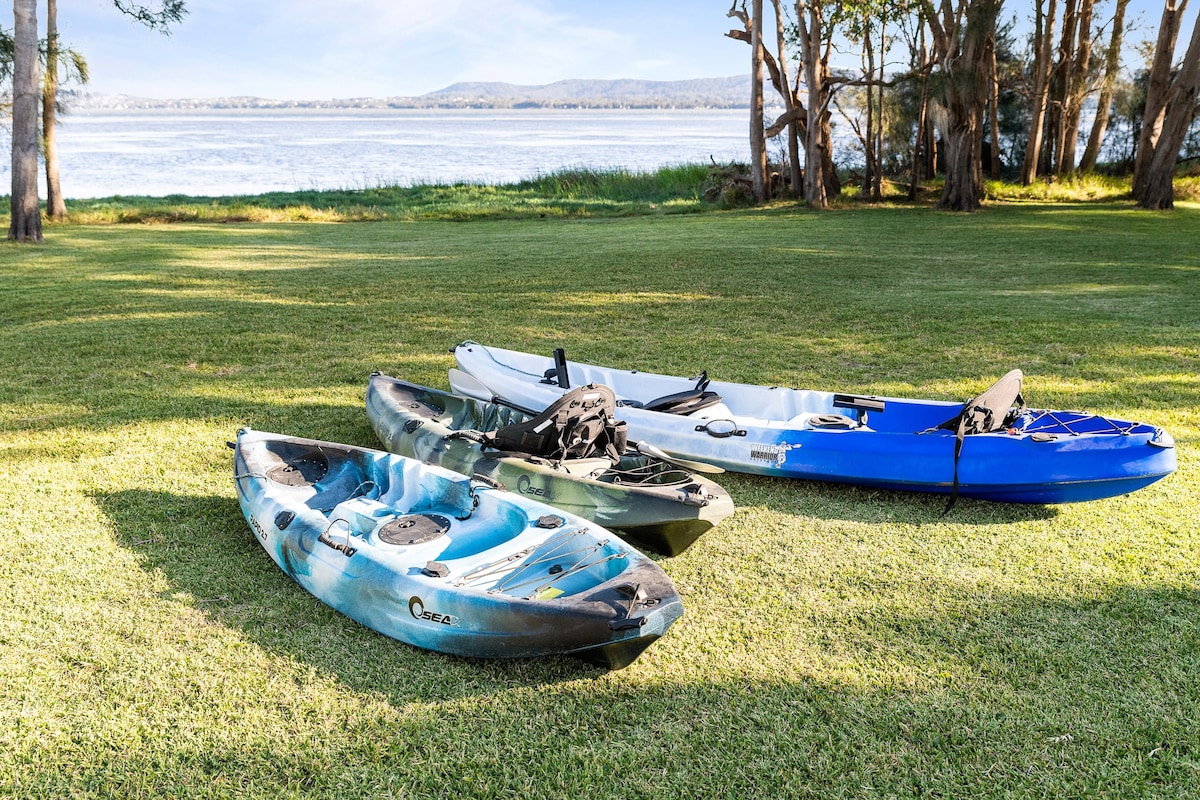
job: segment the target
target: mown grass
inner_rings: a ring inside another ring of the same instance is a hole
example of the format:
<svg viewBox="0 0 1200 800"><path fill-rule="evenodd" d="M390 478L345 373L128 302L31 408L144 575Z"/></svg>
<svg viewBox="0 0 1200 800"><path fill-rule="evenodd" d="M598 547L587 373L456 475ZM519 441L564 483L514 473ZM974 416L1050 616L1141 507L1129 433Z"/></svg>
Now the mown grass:
<svg viewBox="0 0 1200 800"><path fill-rule="evenodd" d="M792 207L701 214L398 224L67 225L48 228L45 246L0 246L0 797L166 797L1200 797L1200 476L1200 208L1150 215L1120 203L1056 206L1028 202L956 216L919 208L862 207L815 215ZM1013 366L1025 370L1032 405L1091 409L1165 425L1177 438L1180 472L1134 495L1063 508L962 502L944 519L938 497L722 475L740 510L683 554L660 562L684 595L686 616L627 670L606 674L569 659L485 663L419 651L383 638L335 614L291 583L256 545L236 505L226 442L242 426L373 445L361 403L368 373L375 368L444 388L451 344L468 337L525 350L560 346L579 359L734 380L964 399Z"/></svg>

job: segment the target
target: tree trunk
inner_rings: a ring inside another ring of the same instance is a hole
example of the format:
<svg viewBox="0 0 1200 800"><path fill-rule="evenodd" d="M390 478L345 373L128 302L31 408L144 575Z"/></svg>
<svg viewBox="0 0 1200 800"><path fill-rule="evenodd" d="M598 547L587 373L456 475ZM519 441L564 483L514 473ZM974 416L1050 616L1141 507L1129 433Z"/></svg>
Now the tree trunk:
<svg viewBox="0 0 1200 800"><path fill-rule="evenodd" d="M57 75L59 54L56 15L57 0L47 0L46 70L43 81L42 102L42 117L43 151L47 184L47 215L53 219L62 219L68 216L61 187L56 135Z"/></svg>
<svg viewBox="0 0 1200 800"><path fill-rule="evenodd" d="M911 169L912 173L907 197L910 201L915 200L922 175L921 167L924 159L922 144L926 134L928 103L928 73L925 42L925 24L921 22L920 34L919 59L922 66L921 75L921 89L916 128L913 144Z"/></svg>
<svg viewBox="0 0 1200 800"><path fill-rule="evenodd" d="M767 198L767 158L764 129L763 90L762 21L763 0L753 0L751 16L752 29L751 40L752 62L752 81L750 135L752 192L756 203L763 203Z"/></svg>
<svg viewBox="0 0 1200 800"><path fill-rule="evenodd" d="M988 69L989 91L988 108L990 148L990 177L994 180L999 180L1001 176L1001 166L999 142L999 82L995 35L994 31L987 44L988 50Z"/></svg>
<svg viewBox="0 0 1200 800"><path fill-rule="evenodd" d="M1165 210L1173 207L1173 179L1181 146L1197 113L1197 102L1200 91L1200 18L1197 18L1186 53L1170 85L1159 137L1145 169L1139 203L1142 207L1153 210Z"/></svg>
<svg viewBox="0 0 1200 800"><path fill-rule="evenodd" d="M875 134L876 171L872 188L872 196L875 201L882 201L882 182L884 147L883 143L884 127L884 73L886 53L888 45L886 35L886 21L880 20L880 32L879 51L881 55L881 63L879 69L880 83L877 90L878 111Z"/></svg>
<svg viewBox="0 0 1200 800"><path fill-rule="evenodd" d="M935 54L943 75L946 117L945 132L946 168L944 190L938 206L949 210L972 211L979 207L982 195L981 150L983 115L989 93L984 76L986 72L985 60L987 39L993 35L1002 0L961 0L956 10L948 0L941 5L945 18L938 20L935 13L930 25L934 34ZM965 26L960 35L959 25ZM933 7L927 3L927 11Z"/></svg>
<svg viewBox="0 0 1200 800"><path fill-rule="evenodd" d="M785 111L764 133L765 137L775 136L786 129L788 133L789 156L792 162L793 193L801 192L800 157L799 150L803 141L806 147L809 137L807 127L808 112L799 96L799 74L795 88L787 82L786 56L783 44L779 44L779 61L765 47L759 50L774 87L784 99ZM738 19L742 24L742 28L728 31L725 36L753 45L754 37L754 26L750 15L745 9L745 0L734 0L726 16ZM782 16L779 0L772 0L776 10L777 22L782 25ZM764 174L766 169L766 153L764 140L763 154ZM832 165L832 157L827 155L828 163Z"/></svg>
<svg viewBox="0 0 1200 800"><path fill-rule="evenodd" d="M1079 167L1082 172L1091 172L1095 170L1110 118L1114 83L1120 68L1120 50L1123 43L1124 22L1125 12L1130 0L1117 0L1110 43L1106 56L1104 77L1097 103L1097 112Z"/></svg>
<svg viewBox="0 0 1200 800"><path fill-rule="evenodd" d="M1061 159L1064 173L1074 173L1076 165L1076 152L1079 135L1079 125L1083 102L1087 96L1093 43L1091 29L1094 6L1094 0L1081 0L1077 29L1077 44L1072 63L1072 72L1066 83L1066 100L1063 117L1064 133Z"/></svg>
<svg viewBox="0 0 1200 800"><path fill-rule="evenodd" d="M1036 1L1034 83L1030 110L1031 120L1022 167L1022 183L1029 186L1037 176L1041 153L1049 91L1049 80L1051 48L1056 20L1057 0L1049 0L1044 14L1042 0Z"/></svg>
<svg viewBox="0 0 1200 800"><path fill-rule="evenodd" d="M1155 50L1148 77L1145 109L1135 157L1133 180L1133 196L1141 201L1146 180L1147 167L1156 150L1164 121L1171 76L1173 58L1183 14L1186 9L1187 0L1166 0L1162 16Z"/></svg>
<svg viewBox="0 0 1200 800"><path fill-rule="evenodd" d="M785 47L785 30L782 0L772 0L776 23L777 56L778 68L780 72L779 83L785 106L785 113L792 117L795 107L795 98L790 86L786 70L787 61ZM789 193L794 197L799 197L801 193L802 172L799 155L799 136L797 123L794 118L788 123L789 181Z"/></svg>
<svg viewBox="0 0 1200 800"><path fill-rule="evenodd" d="M864 172L861 188L863 198L872 198L872 188L875 183L875 176L879 169L875 147L876 105L874 97L875 93L875 65L874 44L871 38L870 21L868 16L864 21L863 50L863 58L866 83L865 87L866 103L866 130L862 140L864 151Z"/></svg>
<svg viewBox="0 0 1200 800"><path fill-rule="evenodd" d="M1048 109L1047 136L1049 148L1049 170L1055 176L1062 175L1067 169L1063 161L1067 128L1069 89L1074 73L1074 43L1078 24L1077 0L1064 0L1063 11L1063 28L1057 51L1057 58L1051 73L1050 100Z"/></svg>
<svg viewBox="0 0 1200 800"><path fill-rule="evenodd" d="M838 196L841 192L842 187L833 158L832 133L831 114L828 108L828 96L820 117L821 121L820 134L821 161L823 174L824 192L826 199ZM826 62L822 62L822 84L827 92L829 74Z"/></svg>
<svg viewBox="0 0 1200 800"><path fill-rule="evenodd" d="M797 0L797 14L804 73L808 96L807 109L808 113L807 126L806 157L804 179L804 195L807 205L812 208L823 209L828 207L828 198L825 182L825 161L829 156L828 147L829 141L822 127L828 124L828 117L821 52L822 34L822 11L820 3L807 0Z"/></svg>
<svg viewBox="0 0 1200 800"><path fill-rule="evenodd" d="M39 242L43 241L37 182L38 162L38 136L39 62L36 0L14 0L12 166L11 219L8 236L10 240Z"/></svg>

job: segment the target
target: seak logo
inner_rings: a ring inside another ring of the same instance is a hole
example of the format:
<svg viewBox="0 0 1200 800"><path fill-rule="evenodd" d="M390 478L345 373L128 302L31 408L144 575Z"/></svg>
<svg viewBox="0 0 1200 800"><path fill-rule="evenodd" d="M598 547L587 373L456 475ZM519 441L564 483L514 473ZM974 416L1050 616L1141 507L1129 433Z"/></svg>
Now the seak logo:
<svg viewBox="0 0 1200 800"><path fill-rule="evenodd" d="M532 485L530 478L523 474L518 480L517 487L519 493L526 495L532 495L540 497L546 497L546 492L543 488Z"/></svg>
<svg viewBox="0 0 1200 800"><path fill-rule="evenodd" d="M410 598L408 605L410 613L415 619L428 621L445 625L452 626L458 624L458 618L451 615L433 612L426 609L423 602L420 597L415 595Z"/></svg>

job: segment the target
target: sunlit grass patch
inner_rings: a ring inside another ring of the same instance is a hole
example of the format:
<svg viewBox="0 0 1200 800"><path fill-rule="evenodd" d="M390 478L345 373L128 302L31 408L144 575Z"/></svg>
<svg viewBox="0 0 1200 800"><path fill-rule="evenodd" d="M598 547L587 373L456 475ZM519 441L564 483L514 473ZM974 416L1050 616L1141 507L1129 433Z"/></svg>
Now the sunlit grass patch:
<svg viewBox="0 0 1200 800"><path fill-rule="evenodd" d="M1147 215L1123 201L1062 206L996 202L973 216L853 204L824 215L789 205L700 215L515 216L411 223L71 224L48 229L46 244L0 251L0 754L0 795L19 797L444 797L986 797L1196 796L1200 668L1200 302L1198 209ZM678 557L658 559L684 596L685 617L628 669L606 674L566 658L486 663L420 651L381 637L332 612L285 577L256 543L236 504L228 442L242 426L373 446L361 402L372 369L445 389L450 346L465 339L646 370L757 383L966 400L1013 366L1024 369L1029 403L1096 410L1164 425L1178 441L1179 472L1133 495L1060 508L962 501L943 518L944 497L723 474L740 510Z"/></svg>

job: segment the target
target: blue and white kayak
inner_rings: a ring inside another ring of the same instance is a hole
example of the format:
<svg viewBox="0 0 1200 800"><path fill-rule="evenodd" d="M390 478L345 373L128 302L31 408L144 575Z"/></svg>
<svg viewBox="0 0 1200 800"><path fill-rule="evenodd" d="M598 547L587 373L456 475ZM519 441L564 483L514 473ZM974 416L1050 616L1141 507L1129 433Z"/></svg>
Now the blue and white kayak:
<svg viewBox="0 0 1200 800"><path fill-rule="evenodd" d="M240 505L256 538L280 568L311 594L334 609L379 633L421 648L467 657L506 658L570 654L614 670L628 665L683 613L682 601L668 576L653 562L604 529L568 513L522 497L477 484L457 473L386 452L243 429L233 446L235 478Z"/></svg>
<svg viewBox="0 0 1200 800"><path fill-rule="evenodd" d="M952 424L973 404L857 395L824 391L756 386L609 368L565 360L560 351L555 358L486 346L468 340L454 347L458 367L449 378L454 391L540 410L562 393L564 385L603 384L612 388L618 399L616 416L626 421L629 438L650 442L673 457L709 462L730 471L1022 503L1060 503L1093 500L1128 493L1159 480L1177 469L1173 437L1159 427L1082 412L1003 407L987 431L965 435ZM1020 371L1009 374L1019 389Z"/></svg>

